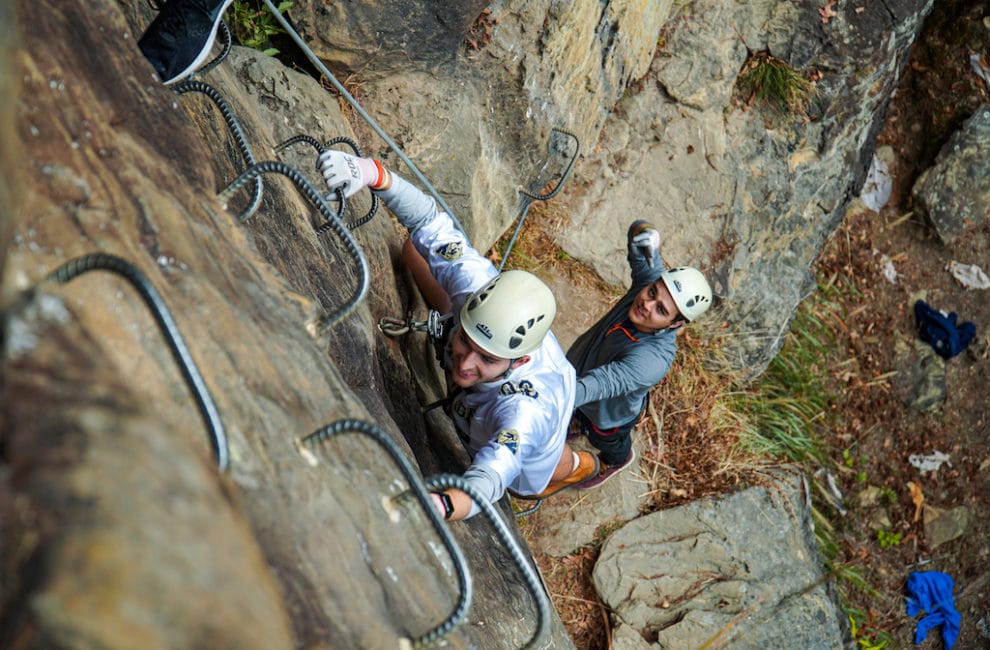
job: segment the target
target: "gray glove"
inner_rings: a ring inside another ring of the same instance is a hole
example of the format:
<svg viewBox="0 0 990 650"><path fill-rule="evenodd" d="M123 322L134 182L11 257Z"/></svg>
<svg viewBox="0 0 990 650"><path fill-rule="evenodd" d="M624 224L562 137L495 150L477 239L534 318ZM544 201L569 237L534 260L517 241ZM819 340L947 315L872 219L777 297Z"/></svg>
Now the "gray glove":
<svg viewBox="0 0 990 650"><path fill-rule="evenodd" d="M660 247L660 236L657 230L650 228L634 236L632 240L633 244L637 250L645 259L649 267L653 269L654 263L654 259L658 252Z"/></svg>

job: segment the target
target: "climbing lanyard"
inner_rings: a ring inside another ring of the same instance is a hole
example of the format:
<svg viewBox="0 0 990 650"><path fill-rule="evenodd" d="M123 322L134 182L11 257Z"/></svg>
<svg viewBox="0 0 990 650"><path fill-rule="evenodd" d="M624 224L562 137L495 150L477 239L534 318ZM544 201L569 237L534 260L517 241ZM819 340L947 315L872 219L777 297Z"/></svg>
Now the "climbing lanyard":
<svg viewBox="0 0 990 650"><path fill-rule="evenodd" d="M418 321L413 318L412 312L408 313L405 320L393 317L384 317L379 320L378 327L386 336L395 337L411 332L426 332L434 339L443 339L445 324L449 322L453 315L452 313L441 314L438 310L429 309L427 320L423 321Z"/></svg>
<svg viewBox="0 0 990 650"><path fill-rule="evenodd" d="M574 151L561 175L560 179L554 187L546 193L534 194L524 189L520 188L519 192L522 196L520 212L517 224L500 262L498 269L501 272L512 250L525 221L527 215L533 201L547 201L554 197L562 188L572 171L580 151L580 141L573 133L557 128L551 128L551 150L553 142L552 138L553 134L561 134L574 140Z"/></svg>

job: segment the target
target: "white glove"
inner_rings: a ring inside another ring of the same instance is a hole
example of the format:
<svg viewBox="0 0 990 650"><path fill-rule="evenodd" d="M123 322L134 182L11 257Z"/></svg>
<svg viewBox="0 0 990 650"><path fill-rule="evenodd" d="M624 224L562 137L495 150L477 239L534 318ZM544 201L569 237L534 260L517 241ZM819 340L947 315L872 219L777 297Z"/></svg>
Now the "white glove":
<svg viewBox="0 0 990 650"><path fill-rule="evenodd" d="M317 165L331 191L339 189L343 191L345 198L350 197L364 187L369 186L378 186L384 174L383 169L375 160L367 158L360 158L344 152L330 149L322 153L319 157Z"/></svg>
<svg viewBox="0 0 990 650"><path fill-rule="evenodd" d="M660 247L660 236L657 230L650 228L633 237L632 242L635 247L646 260L651 269L654 264L654 259Z"/></svg>

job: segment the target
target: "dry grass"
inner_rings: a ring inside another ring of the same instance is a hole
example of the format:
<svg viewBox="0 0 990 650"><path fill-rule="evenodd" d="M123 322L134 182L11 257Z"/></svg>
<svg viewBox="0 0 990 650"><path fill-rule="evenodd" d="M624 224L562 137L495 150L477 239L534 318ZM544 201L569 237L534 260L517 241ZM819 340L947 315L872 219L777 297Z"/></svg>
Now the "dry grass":
<svg viewBox="0 0 990 650"><path fill-rule="evenodd" d="M558 203L534 202L527 215L523 226L511 251L506 267L526 270L540 276L549 273L565 278L575 286L587 291L617 299L624 293L621 289L607 283L595 272L571 257L557 245L554 236L562 231L566 224L565 213ZM496 265L500 263L517 224L513 223L509 230L498 240L486 254Z"/></svg>
<svg viewBox="0 0 990 650"><path fill-rule="evenodd" d="M747 439L760 425L752 416L740 410L737 404L749 393L741 393L742 380L721 357L723 342L719 335L708 332L703 337L693 330L687 330L680 337L677 359L666 377L651 393L647 411L636 430L645 444L643 460L650 469L651 498L646 510L654 511L673 507L699 499L723 495L743 486L762 486L777 490L774 472L782 464L764 454L753 452Z"/></svg>

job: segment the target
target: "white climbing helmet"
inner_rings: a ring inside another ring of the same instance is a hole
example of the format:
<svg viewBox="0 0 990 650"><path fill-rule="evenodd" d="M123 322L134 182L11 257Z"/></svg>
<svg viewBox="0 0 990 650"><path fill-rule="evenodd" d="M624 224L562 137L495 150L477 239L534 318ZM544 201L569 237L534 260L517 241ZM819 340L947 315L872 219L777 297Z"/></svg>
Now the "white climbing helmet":
<svg viewBox="0 0 990 650"><path fill-rule="evenodd" d="M556 312L556 302L550 289L533 274L519 270L510 270L497 275L484 286L468 297L461 310L461 325L469 338L490 355L507 359L517 359L535 350L539 347L550 328Z"/></svg>
<svg viewBox="0 0 990 650"><path fill-rule="evenodd" d="M710 286L705 277L699 270L691 267L679 267L663 271L660 276L668 289L681 315L688 321L692 321L704 314L712 304L712 292Z"/></svg>

